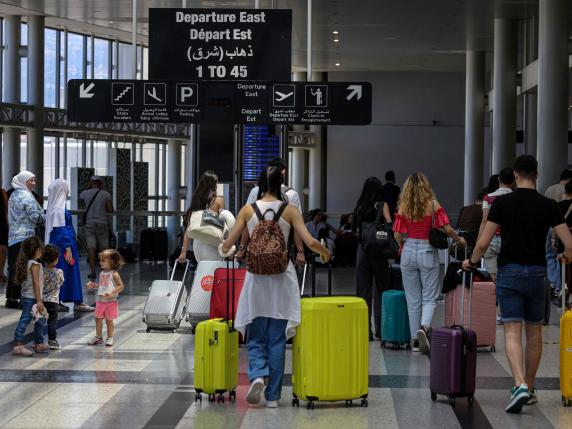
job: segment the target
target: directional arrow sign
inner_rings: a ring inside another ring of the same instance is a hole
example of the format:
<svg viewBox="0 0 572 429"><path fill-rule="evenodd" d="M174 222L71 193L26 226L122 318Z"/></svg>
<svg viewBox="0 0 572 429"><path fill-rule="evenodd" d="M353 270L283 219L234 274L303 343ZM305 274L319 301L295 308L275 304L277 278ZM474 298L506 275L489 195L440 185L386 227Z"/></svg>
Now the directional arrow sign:
<svg viewBox="0 0 572 429"><path fill-rule="evenodd" d="M85 83L80 84L79 97L81 98L85 98L89 99L93 97L96 93L90 93L90 92L95 86L96 85L92 82L86 87L85 88Z"/></svg>
<svg viewBox="0 0 572 429"><path fill-rule="evenodd" d="M360 100L362 97L362 86L360 85L349 85L346 89L350 91L346 98L349 102L352 98L356 97L357 100Z"/></svg>

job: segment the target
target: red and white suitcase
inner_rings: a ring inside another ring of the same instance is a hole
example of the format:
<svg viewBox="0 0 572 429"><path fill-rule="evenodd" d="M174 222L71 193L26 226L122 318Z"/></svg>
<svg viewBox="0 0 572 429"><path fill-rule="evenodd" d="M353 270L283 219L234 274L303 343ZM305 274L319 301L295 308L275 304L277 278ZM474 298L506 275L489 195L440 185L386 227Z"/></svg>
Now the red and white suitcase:
<svg viewBox="0 0 572 429"><path fill-rule="evenodd" d="M234 299L234 305L233 314L236 315L239 299L244 283L247 269L230 268L230 264L224 268L217 268L214 273L212 293L210 303L210 319L227 317L228 297L233 295ZM234 288L234 294L226 292L228 288Z"/></svg>

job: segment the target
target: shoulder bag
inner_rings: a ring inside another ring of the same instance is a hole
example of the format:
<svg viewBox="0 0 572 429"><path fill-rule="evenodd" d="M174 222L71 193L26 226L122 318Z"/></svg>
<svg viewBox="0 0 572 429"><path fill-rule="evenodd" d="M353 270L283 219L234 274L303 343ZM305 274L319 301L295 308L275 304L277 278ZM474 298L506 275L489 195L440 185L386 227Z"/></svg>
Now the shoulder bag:
<svg viewBox="0 0 572 429"><path fill-rule="evenodd" d="M382 201L377 203L377 208L375 220L372 222L362 222L361 227L362 246L367 255L378 258L395 259L398 253L398 246L393 236L391 225L386 222L381 223L381 218L383 214L383 210L384 202Z"/></svg>
<svg viewBox="0 0 572 429"><path fill-rule="evenodd" d="M432 215L432 227L429 236L429 243L434 247L438 249L447 249L449 246L448 238L447 234L440 229L435 227L435 215L434 204L433 202Z"/></svg>
<svg viewBox="0 0 572 429"><path fill-rule="evenodd" d="M228 230L225 222L216 214L209 210L212 203L204 210L199 210L191 213L188 230L188 235L191 239L200 241L210 245L217 246L222 243Z"/></svg>

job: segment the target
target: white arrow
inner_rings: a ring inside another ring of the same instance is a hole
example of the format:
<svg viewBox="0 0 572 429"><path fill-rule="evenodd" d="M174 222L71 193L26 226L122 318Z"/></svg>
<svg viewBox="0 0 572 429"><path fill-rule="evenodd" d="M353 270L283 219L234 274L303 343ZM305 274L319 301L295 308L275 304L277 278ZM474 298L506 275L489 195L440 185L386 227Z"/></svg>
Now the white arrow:
<svg viewBox="0 0 572 429"><path fill-rule="evenodd" d="M86 98L90 99L91 98L95 95L94 93L90 93L90 91L94 88L95 84L92 82L91 84L87 86L87 88L83 85L85 85L83 82L80 86L80 93L79 97L82 98Z"/></svg>
<svg viewBox="0 0 572 429"><path fill-rule="evenodd" d="M362 98L362 85L351 85L347 87L347 90L351 91L347 96L346 98L349 102L354 96L356 97L358 101Z"/></svg>

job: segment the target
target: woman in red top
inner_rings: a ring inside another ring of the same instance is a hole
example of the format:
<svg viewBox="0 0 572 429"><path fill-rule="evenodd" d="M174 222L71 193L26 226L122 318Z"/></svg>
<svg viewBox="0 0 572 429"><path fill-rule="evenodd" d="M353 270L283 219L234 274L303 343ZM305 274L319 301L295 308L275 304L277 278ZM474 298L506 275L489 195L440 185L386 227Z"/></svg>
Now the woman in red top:
<svg viewBox="0 0 572 429"><path fill-rule="evenodd" d="M406 296L411 334L413 341L413 350L429 354L429 332L439 293L439 282L440 264L437 250L429 242L429 234L433 224L433 216L435 228L440 228L460 245L466 245L465 240L459 236L449 224L448 216L438 202L427 178L421 173L415 173L406 179L400 199L398 209L393 228L397 242L402 246L401 267L404 288Z"/></svg>

